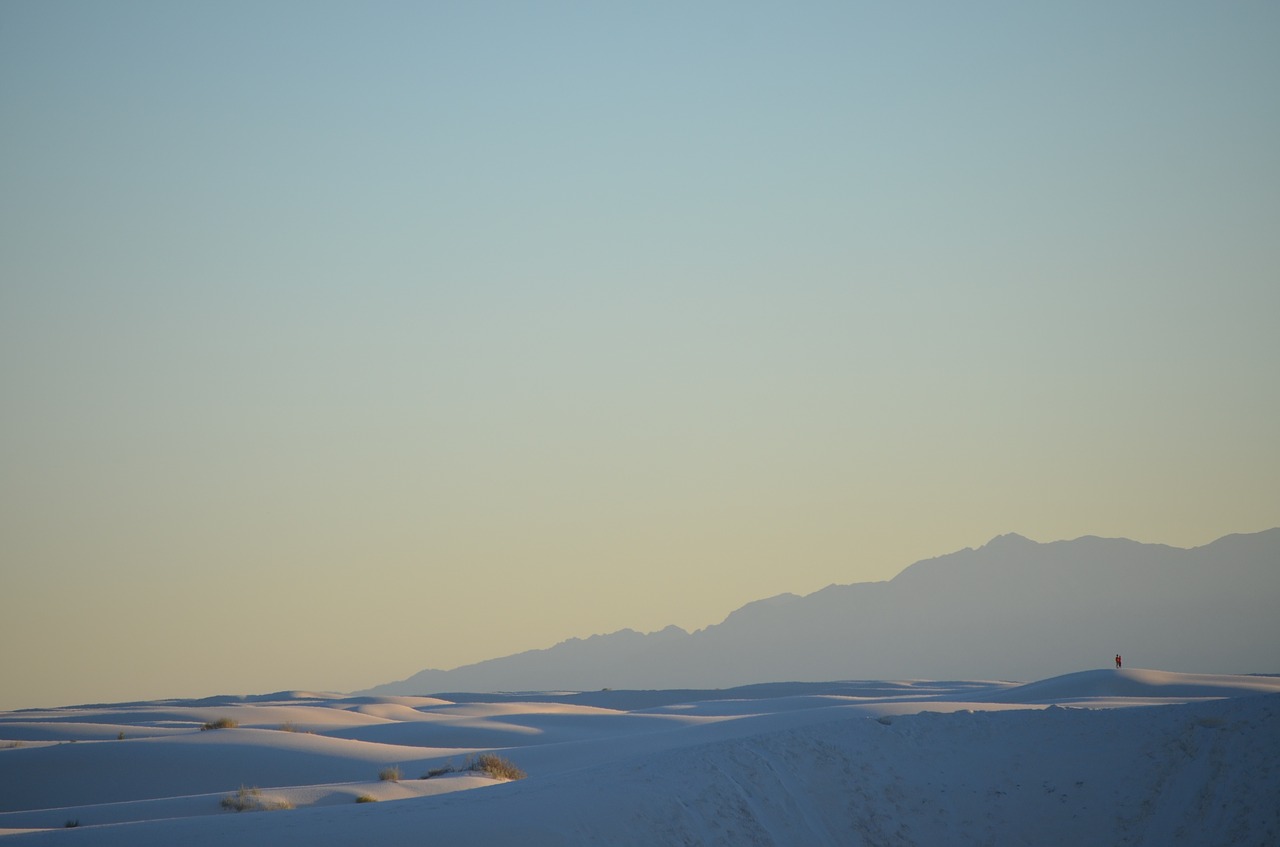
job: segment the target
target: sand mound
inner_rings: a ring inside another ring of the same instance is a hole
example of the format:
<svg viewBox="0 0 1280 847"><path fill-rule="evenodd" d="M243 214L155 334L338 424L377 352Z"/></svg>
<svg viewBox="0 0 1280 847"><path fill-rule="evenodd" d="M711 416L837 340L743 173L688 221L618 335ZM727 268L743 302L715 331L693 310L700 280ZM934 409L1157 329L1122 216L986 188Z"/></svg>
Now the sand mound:
<svg viewBox="0 0 1280 847"><path fill-rule="evenodd" d="M981 702L1033 704L1063 703L1101 698L1184 700L1235 697L1253 694L1280 693L1280 677L1262 676L1189 674L1140 669L1098 669L1069 674L1023 685L977 698Z"/></svg>

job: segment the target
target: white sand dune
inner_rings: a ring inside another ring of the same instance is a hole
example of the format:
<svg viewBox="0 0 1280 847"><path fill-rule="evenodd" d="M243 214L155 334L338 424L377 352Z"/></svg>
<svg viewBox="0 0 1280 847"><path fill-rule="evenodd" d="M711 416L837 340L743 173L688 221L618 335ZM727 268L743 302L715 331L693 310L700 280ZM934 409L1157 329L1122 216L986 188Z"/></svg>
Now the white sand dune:
<svg viewBox="0 0 1280 847"><path fill-rule="evenodd" d="M304 702L257 705L228 703L220 706L165 706L140 705L34 710L11 713L5 721L6 726L34 722L78 724L93 724L127 730L131 727L166 727L190 730L231 716L243 727L276 729L288 724L298 728L326 728L369 724L389 719L361 712L358 706L347 707L342 701L334 699L321 706Z"/></svg>
<svg viewBox="0 0 1280 847"><path fill-rule="evenodd" d="M228 729L161 738L60 744L52 747L6 749L0 765L0 812L60 805L81 805L158 798L233 789L241 785L272 787L376 779L381 767L400 762L407 768L422 769L459 752L451 748L431 749L333 739L317 734L248 729Z"/></svg>
<svg viewBox="0 0 1280 847"><path fill-rule="evenodd" d="M1140 669L1085 671L1019 686L989 695L986 699L992 702L1061 704L1070 703L1096 704L1102 697L1112 704L1126 698L1140 705L1153 698L1182 701L1197 699L1242 696L1248 694L1280 693L1280 677L1173 673Z"/></svg>
<svg viewBox="0 0 1280 847"><path fill-rule="evenodd" d="M311 695L85 707L0 714L0 842L6 844L185 845L351 844L457 841L540 845L1093 843L1196 844L1276 843L1280 828L1280 720L1280 678L1104 670L1071 674L1034 683L905 681L774 684L719 691L616 691L378 698ZM494 749L529 773L526 780L504 783L471 772L418 777ZM293 806L283 811L227 811L220 802L243 785L260 787L262 803ZM239 728L200 731L200 724L222 718L240 722ZM379 780L381 769L399 766L400 781ZM355 803L361 794L383 802Z"/></svg>
<svg viewBox="0 0 1280 847"><path fill-rule="evenodd" d="M100 741L117 739L122 733L131 738L149 738L189 734L190 728L154 726L141 723L108 723L61 721L13 721L4 723L5 740L57 742L72 741Z"/></svg>

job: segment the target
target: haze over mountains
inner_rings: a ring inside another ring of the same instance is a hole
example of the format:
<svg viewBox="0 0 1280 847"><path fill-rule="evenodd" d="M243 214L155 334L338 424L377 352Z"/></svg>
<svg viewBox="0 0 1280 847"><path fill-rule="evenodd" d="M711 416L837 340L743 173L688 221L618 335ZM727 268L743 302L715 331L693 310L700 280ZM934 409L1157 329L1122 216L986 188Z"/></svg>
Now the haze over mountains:
<svg viewBox="0 0 1280 847"><path fill-rule="evenodd" d="M649 634L625 630L447 670L427 670L362 693L385 695L461 691L575 690L626 688L725 687L777 680L808 681L844 679L1037 679L1108 664L1115 653L1124 654L1128 665L1188 672L1278 672L1275 646L1280 643L1280 527L1255 534L1227 536L1203 547L1188 549L1094 537L1040 544L1015 534L999 536L979 549L969 549L915 563L890 581L831 586L805 597L784 594L745 605L719 624L691 633L674 626Z"/></svg>

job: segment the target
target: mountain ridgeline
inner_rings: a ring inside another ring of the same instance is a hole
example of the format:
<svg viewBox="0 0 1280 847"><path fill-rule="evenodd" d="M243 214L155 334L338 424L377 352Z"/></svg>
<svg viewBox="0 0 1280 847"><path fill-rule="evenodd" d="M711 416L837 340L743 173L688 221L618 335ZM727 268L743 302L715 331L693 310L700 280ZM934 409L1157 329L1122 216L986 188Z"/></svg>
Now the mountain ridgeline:
<svg viewBox="0 0 1280 847"><path fill-rule="evenodd" d="M726 687L768 681L812 681L846 679L1039 679L1108 663L1120 651L1129 665L1185 672L1280 672L1275 646L1280 645L1280 532L1279 528L1253 534L1228 536L1194 550L1092 537L1041 544L1013 534L1000 536L978 549L968 549L914 564L889 581L830 586L805 597L786 594L747 604L716 625L691 633L674 626L647 635L626 629L448 670L429 670L360 693L383 695L470 691L571 690Z"/></svg>

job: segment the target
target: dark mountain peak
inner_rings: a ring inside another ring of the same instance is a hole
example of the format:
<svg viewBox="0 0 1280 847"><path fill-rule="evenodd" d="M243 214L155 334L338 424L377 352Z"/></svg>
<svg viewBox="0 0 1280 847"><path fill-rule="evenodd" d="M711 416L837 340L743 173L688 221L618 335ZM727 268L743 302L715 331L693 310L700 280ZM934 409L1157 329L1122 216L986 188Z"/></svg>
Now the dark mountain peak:
<svg viewBox="0 0 1280 847"><path fill-rule="evenodd" d="M997 536L990 541L980 549L989 550L997 550L1024 549L1030 547L1040 546L1038 543L1019 534L1011 532Z"/></svg>
<svg viewBox="0 0 1280 847"><path fill-rule="evenodd" d="M747 620L772 616L785 608L802 599L799 595L791 593L784 593L778 595L750 602L729 614L720 626L726 625L732 622L737 624Z"/></svg>

